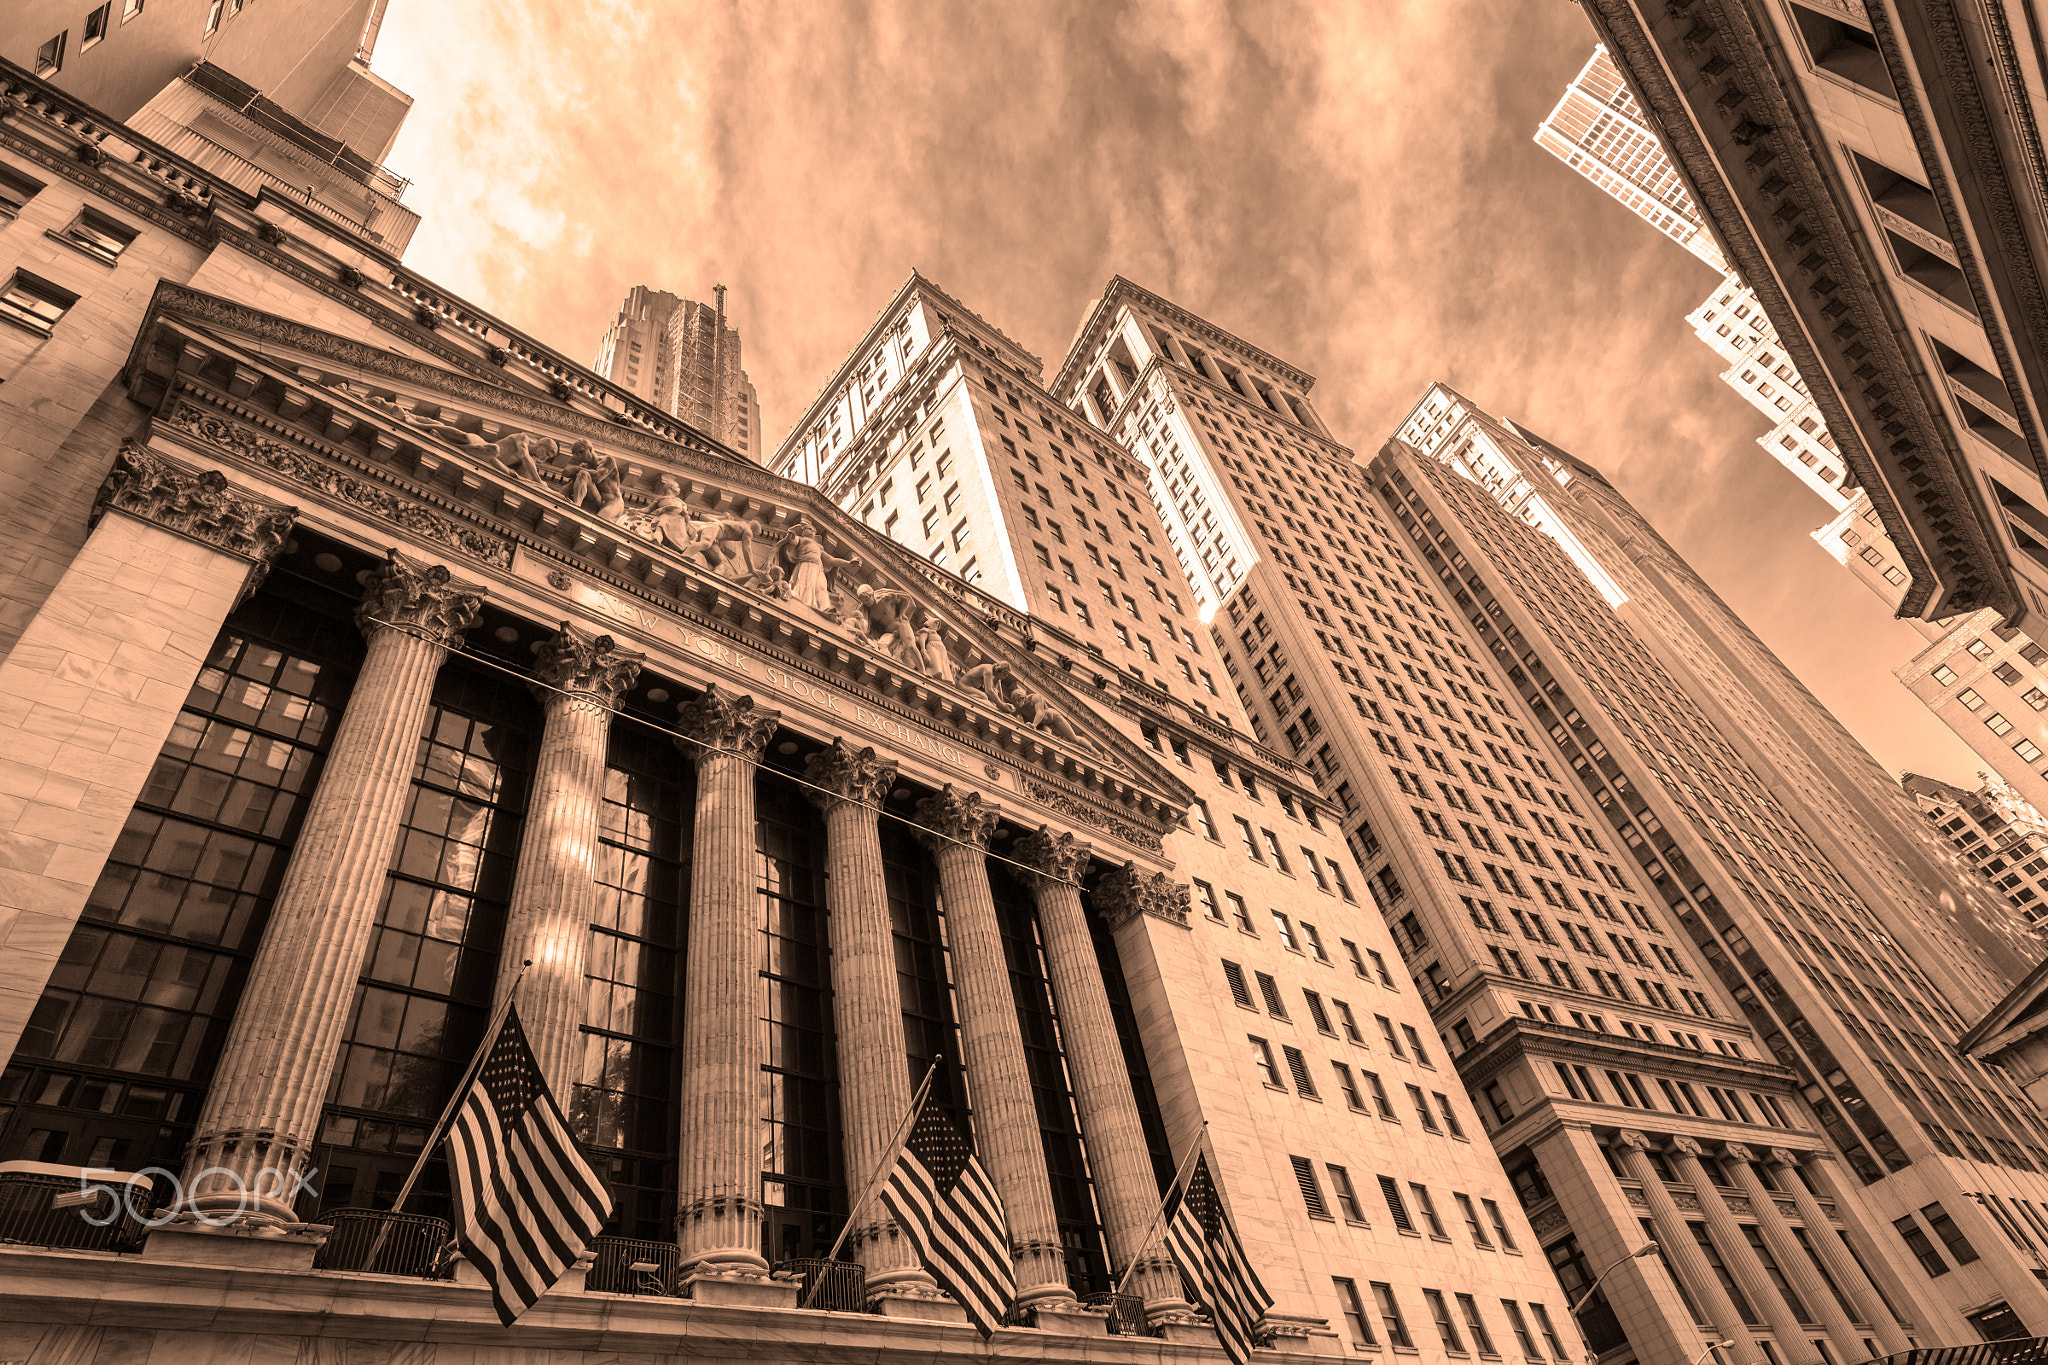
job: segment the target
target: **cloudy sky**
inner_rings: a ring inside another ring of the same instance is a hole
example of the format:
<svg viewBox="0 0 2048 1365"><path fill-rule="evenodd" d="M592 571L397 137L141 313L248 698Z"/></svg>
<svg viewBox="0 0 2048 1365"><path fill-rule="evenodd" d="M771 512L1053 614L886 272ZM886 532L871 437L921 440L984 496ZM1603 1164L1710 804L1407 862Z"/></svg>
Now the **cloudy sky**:
<svg viewBox="0 0 2048 1365"><path fill-rule="evenodd" d="M1683 321L1717 281L1712 272L1536 147L1530 138L1595 41L1571 0L1369 0L1348 4L1194 0L732 4L394 0L374 65L417 102L390 162L415 181L407 202L426 217L407 264L583 362L634 283L702 298L723 282L774 444L914 267L1057 368L1074 330L1110 275L1121 273L1319 376L1312 398L1337 437L1369 456L1433 380L1441 379L1601 467L1887 765L1969 782L1977 759L1889 676L1919 641L1807 538L1827 509L1753 444L1767 424L1717 378L1718 361Z"/></svg>

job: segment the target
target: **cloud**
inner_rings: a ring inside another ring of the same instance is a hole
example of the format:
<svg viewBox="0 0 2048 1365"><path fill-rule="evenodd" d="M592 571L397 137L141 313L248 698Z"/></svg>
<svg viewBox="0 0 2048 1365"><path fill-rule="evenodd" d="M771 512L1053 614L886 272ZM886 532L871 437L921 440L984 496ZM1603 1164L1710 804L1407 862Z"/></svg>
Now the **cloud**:
<svg viewBox="0 0 2048 1365"><path fill-rule="evenodd" d="M1320 377L1313 396L1331 429L1368 458L1435 378L1599 465L1886 763L1963 779L1976 760L1888 675L1918 640L1806 538L1826 510L1754 445L1762 420L1716 379L1718 361L1682 320L1714 284L1697 262L1532 144L1532 131L1592 49L1593 36L1574 7L1475 0L1388 0L1358 5L1107 0L980 7L947 3L548 4L519 0L475 10L401 0L383 25L376 66L417 101L392 161L416 181L409 202L426 216L407 263L575 358L587 359L626 291L641 282L699 298L725 283L772 441L779 439L914 266L1057 368L1084 308L1121 272Z"/></svg>

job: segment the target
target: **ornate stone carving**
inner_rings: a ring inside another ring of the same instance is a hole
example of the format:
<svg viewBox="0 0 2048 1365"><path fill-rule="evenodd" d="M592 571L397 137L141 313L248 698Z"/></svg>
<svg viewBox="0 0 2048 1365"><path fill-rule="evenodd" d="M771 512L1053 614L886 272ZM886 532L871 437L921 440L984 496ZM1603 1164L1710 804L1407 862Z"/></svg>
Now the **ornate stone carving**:
<svg viewBox="0 0 2048 1365"><path fill-rule="evenodd" d="M1617 1143L1624 1148L1633 1148L1647 1153L1654 1150L1653 1145L1646 1135L1636 1130L1619 1130L1616 1135Z"/></svg>
<svg viewBox="0 0 2048 1365"><path fill-rule="evenodd" d="M1669 1192L1675 1206L1682 1210L1701 1211L1701 1205L1699 1195L1693 1190L1681 1188L1673 1188Z"/></svg>
<svg viewBox="0 0 2048 1365"><path fill-rule="evenodd" d="M1725 1155L1730 1159L1747 1163L1752 1162L1756 1159L1753 1149L1743 1144L1730 1142L1724 1144Z"/></svg>
<svg viewBox="0 0 2048 1365"><path fill-rule="evenodd" d="M984 850L1001 813L978 792L961 790L949 783L939 795L923 798L916 805L915 812L920 840L935 853L950 845L964 844Z"/></svg>
<svg viewBox="0 0 2048 1365"><path fill-rule="evenodd" d="M616 707L619 697L635 683L647 656L621 649L610 635L594 635L565 621L557 634L539 645L534 672L541 689L591 694L606 707Z"/></svg>
<svg viewBox="0 0 2048 1365"><path fill-rule="evenodd" d="M678 740L678 747L697 760L718 752L738 753L750 759L757 758L782 718L780 712L758 707L752 696L731 697L712 683L701 697L678 704L679 726L685 737Z"/></svg>
<svg viewBox="0 0 2048 1365"><path fill-rule="evenodd" d="M1697 1158L1703 1154L1704 1148L1698 1140L1687 1136L1673 1136L1667 1145L1669 1151L1677 1155Z"/></svg>
<svg viewBox="0 0 2048 1365"><path fill-rule="evenodd" d="M1799 1154L1791 1150L1780 1147L1770 1147L1768 1151L1768 1160L1772 1165L1797 1166L1800 1160Z"/></svg>
<svg viewBox="0 0 2048 1365"><path fill-rule="evenodd" d="M828 810L839 803L846 802L878 808L898 777L898 766L895 762L881 759L872 746L853 747L841 736L833 740L830 746L810 755L805 761L805 779L819 789L807 792L808 799L821 809Z"/></svg>
<svg viewBox="0 0 2048 1365"><path fill-rule="evenodd" d="M239 493L219 471L201 471L165 457L129 439L117 453L115 462L98 492L88 521L95 525L108 509L117 510L254 563L244 594L254 590L282 548L299 510Z"/></svg>
<svg viewBox="0 0 2048 1365"><path fill-rule="evenodd" d="M1025 778L1026 792L1034 801L1070 817L1076 821L1104 831L1133 846L1156 852L1162 849L1162 841L1158 836L1114 815L1040 782Z"/></svg>
<svg viewBox="0 0 2048 1365"><path fill-rule="evenodd" d="M167 420L169 424L285 477L369 513L419 537L444 544L491 566L508 567L513 552L508 542L464 526L415 502L345 473L287 445L262 439L244 428L207 413L192 404L180 402Z"/></svg>
<svg viewBox="0 0 2048 1365"><path fill-rule="evenodd" d="M1560 1206L1554 1204L1550 1207L1542 1210L1530 1218L1531 1228L1539 1240L1546 1237L1552 1232L1565 1225L1567 1221L1565 1213Z"/></svg>
<svg viewBox="0 0 2048 1365"><path fill-rule="evenodd" d="M1126 862L1122 867L1105 874L1099 879L1092 895L1094 905L1112 929L1117 929L1139 914L1146 914L1186 928L1192 889L1184 884L1173 882L1162 873L1141 871L1134 862Z"/></svg>
<svg viewBox="0 0 2048 1365"><path fill-rule="evenodd" d="M1036 881L1078 885L1080 874L1092 856L1092 847L1066 831L1053 831L1050 826L1041 826L1036 832L1025 835L1012 846L1012 856L1016 861L1029 865L1035 872L1022 874Z"/></svg>
<svg viewBox="0 0 2048 1365"><path fill-rule="evenodd" d="M1624 1192L1628 1203L1636 1207L1649 1208L1647 1196L1640 1188L1632 1187L1625 1187Z"/></svg>
<svg viewBox="0 0 2048 1365"><path fill-rule="evenodd" d="M356 615L357 625L367 634L377 628L395 628L432 638L445 648L459 648L463 633L477 622L485 589L478 585L456 582L447 567L418 560L392 548L385 564L370 572Z"/></svg>

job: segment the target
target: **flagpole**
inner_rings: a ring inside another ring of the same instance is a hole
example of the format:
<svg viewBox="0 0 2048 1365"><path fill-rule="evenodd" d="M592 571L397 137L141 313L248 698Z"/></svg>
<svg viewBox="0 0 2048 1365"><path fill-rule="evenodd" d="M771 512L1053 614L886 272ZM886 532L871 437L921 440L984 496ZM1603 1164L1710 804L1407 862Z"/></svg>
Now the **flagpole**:
<svg viewBox="0 0 2048 1365"><path fill-rule="evenodd" d="M895 1134L892 1141L850 1212L826 1259L835 1262L844 1243L883 1180L892 1168L909 1132L928 1099L931 1085L943 1055L935 1054L925 1076L914 1094L909 1110ZM814 1277L811 1288L797 1305L799 1309L805 1307L822 1279L821 1275Z"/></svg>
<svg viewBox="0 0 2048 1365"><path fill-rule="evenodd" d="M1133 1258L1116 1285L1114 1293L1122 1294L1138 1263L1152 1243L1164 1218L1167 1207L1187 1176L1193 1161L1203 1149L1208 1122L1205 1118L1190 1152L1184 1157L1167 1192L1162 1198L1152 1223Z"/></svg>
<svg viewBox="0 0 2048 1365"><path fill-rule="evenodd" d="M491 1018L478 1047L394 1201L392 1211L399 1212L413 1189L425 1166L439 1145L496 1040L499 1031L512 1008L518 987L532 961L526 958L507 991L504 1001Z"/></svg>

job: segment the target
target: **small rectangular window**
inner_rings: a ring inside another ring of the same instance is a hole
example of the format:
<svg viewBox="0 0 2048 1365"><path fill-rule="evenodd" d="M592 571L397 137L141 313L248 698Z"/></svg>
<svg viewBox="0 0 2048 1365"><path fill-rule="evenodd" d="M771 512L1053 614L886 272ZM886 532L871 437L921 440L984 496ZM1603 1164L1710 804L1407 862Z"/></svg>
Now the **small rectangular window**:
<svg viewBox="0 0 2048 1365"><path fill-rule="evenodd" d="M14 216L45 187L44 183L4 164L0 164L0 216Z"/></svg>
<svg viewBox="0 0 2048 1365"><path fill-rule="evenodd" d="M1315 1173L1313 1164L1308 1158L1300 1156L1289 1156L1310 1218L1328 1221L1335 1221L1328 1208Z"/></svg>
<svg viewBox="0 0 2048 1365"><path fill-rule="evenodd" d="M45 77L61 72L68 39L68 29L41 44L35 53L34 66L35 75Z"/></svg>
<svg viewBox="0 0 2048 1365"><path fill-rule="evenodd" d="M1271 1052L1270 1044L1265 1039L1248 1035L1248 1039L1252 1046L1254 1061L1262 1076L1262 1082L1270 1088L1285 1090L1278 1069Z"/></svg>
<svg viewBox="0 0 2048 1365"><path fill-rule="evenodd" d="M1243 968L1237 963L1224 959L1222 966L1233 1000L1241 1007L1255 1010L1256 1006L1247 984Z"/></svg>
<svg viewBox="0 0 2048 1365"><path fill-rule="evenodd" d="M1371 1320L1359 1295L1355 1282L1348 1278L1333 1277L1333 1282L1345 1321L1350 1331L1355 1346L1376 1349L1379 1343L1372 1327Z"/></svg>
<svg viewBox="0 0 2048 1365"><path fill-rule="evenodd" d="M1369 1283L1389 1341L1395 1347L1402 1350L1415 1349L1391 1285L1380 1282Z"/></svg>
<svg viewBox="0 0 2048 1365"><path fill-rule="evenodd" d="M1326 1163L1333 1191L1336 1196L1339 1210L1348 1222L1361 1223L1367 1221L1346 1168L1332 1163Z"/></svg>
<svg viewBox="0 0 2048 1365"><path fill-rule="evenodd" d="M1379 1175L1377 1179L1391 1216L1397 1229L1403 1232L1414 1233L1415 1229L1398 1184L1394 1179L1385 1175Z"/></svg>
<svg viewBox="0 0 2048 1365"><path fill-rule="evenodd" d="M1268 1013L1274 1017L1285 1020L1289 1018L1274 977L1266 973L1256 971L1255 975L1260 993Z"/></svg>
<svg viewBox="0 0 2048 1365"><path fill-rule="evenodd" d="M0 318L46 336L53 331L55 325L78 300L78 295L29 273L17 270L0 289Z"/></svg>
<svg viewBox="0 0 2048 1365"><path fill-rule="evenodd" d="M1298 1094L1305 1099L1318 1099L1319 1097L1301 1051L1291 1046L1283 1045L1282 1052Z"/></svg>
<svg viewBox="0 0 2048 1365"><path fill-rule="evenodd" d="M86 18L82 35L81 51L89 49L105 37L111 22L112 2L110 0L89 12Z"/></svg>

